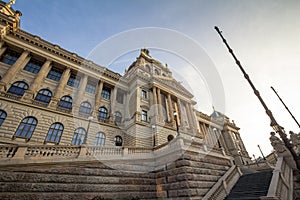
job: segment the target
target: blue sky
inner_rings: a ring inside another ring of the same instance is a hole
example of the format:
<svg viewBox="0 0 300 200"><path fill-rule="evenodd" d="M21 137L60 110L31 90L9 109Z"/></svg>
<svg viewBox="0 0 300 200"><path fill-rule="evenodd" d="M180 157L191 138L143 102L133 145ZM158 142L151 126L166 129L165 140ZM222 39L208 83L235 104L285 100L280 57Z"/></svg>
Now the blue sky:
<svg viewBox="0 0 300 200"><path fill-rule="evenodd" d="M275 87L286 102L296 117L300 120L300 105L298 101L299 97L300 51L300 1L280 0L184 0L146 0L53 0L49 1L33 0L17 0L14 8L20 10L24 14L21 18L21 28L27 31L62 47L83 57L87 57L97 45L110 37L121 32L135 28L152 27L166 28L181 32L194 40L203 48L214 64L220 75L223 83L226 100L226 115L233 119L241 129L240 131L250 155L255 154L257 158L260 154L257 148L258 143L266 154L272 150L268 138L271 130L267 116L226 49L213 27L218 25L264 98L280 124L285 127L287 131L292 130L299 133L299 129L272 92L270 86ZM212 106L210 101L209 94L200 97L198 104L201 110L209 114ZM155 53L151 54L162 61L177 65L185 64L175 59L169 61L170 55ZM126 63L120 60L119 71L123 73ZM125 59L134 61L137 54L131 53ZM201 86L203 93L209 93L203 84Z"/></svg>

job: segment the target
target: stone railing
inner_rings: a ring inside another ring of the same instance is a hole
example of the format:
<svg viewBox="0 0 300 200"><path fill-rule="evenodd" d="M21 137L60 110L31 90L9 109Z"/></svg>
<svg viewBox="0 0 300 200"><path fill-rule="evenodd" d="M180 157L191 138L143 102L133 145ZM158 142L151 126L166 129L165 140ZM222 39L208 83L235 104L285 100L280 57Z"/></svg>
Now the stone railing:
<svg viewBox="0 0 300 200"><path fill-rule="evenodd" d="M258 171L274 170L272 169L276 168L269 163L270 162L264 161L262 162L250 163L244 167Z"/></svg>
<svg viewBox="0 0 300 200"><path fill-rule="evenodd" d="M267 196L263 197L260 198L264 200L277 199L292 200L293 198L293 169L288 164L283 156L279 157L278 158L275 169L273 170L273 174L269 188Z"/></svg>
<svg viewBox="0 0 300 200"><path fill-rule="evenodd" d="M0 159L8 159L14 157L17 151L18 147L16 146L9 145L7 146L0 146Z"/></svg>
<svg viewBox="0 0 300 200"><path fill-rule="evenodd" d="M50 145L11 145L4 145L0 146L0 160L34 160L43 159L41 160L50 159L56 159L54 158L65 159L83 158L94 159L107 159L111 160L123 158L140 158L140 156L154 156L159 154L163 152L168 152L180 149L182 149L183 142L181 138L177 138L170 142L160 146L153 148L131 147L107 147L81 146L72 146ZM5 164L3 161L1 164Z"/></svg>
<svg viewBox="0 0 300 200"><path fill-rule="evenodd" d="M242 174L239 168L235 165L233 165L218 181L209 191L203 198L203 200L220 200L225 199L225 197L229 194L231 190L234 186L241 176Z"/></svg>

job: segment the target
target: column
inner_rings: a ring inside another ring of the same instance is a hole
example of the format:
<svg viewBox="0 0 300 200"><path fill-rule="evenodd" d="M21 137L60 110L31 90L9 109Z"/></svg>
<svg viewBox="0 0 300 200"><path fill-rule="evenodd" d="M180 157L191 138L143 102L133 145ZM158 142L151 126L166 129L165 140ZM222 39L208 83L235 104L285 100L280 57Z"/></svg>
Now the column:
<svg viewBox="0 0 300 200"><path fill-rule="evenodd" d="M111 92L110 107L110 111L111 115L110 113L110 118L113 123L114 119L114 111L116 98L117 92L118 89L115 87L114 88Z"/></svg>
<svg viewBox="0 0 300 200"><path fill-rule="evenodd" d="M188 102L187 107L188 113L190 121L189 125L190 123L190 128L194 128L195 126L195 119L193 114L193 110L191 104L189 103Z"/></svg>
<svg viewBox="0 0 300 200"><path fill-rule="evenodd" d="M1 41L0 44L0 58L6 50L7 48L8 47L4 46L4 41Z"/></svg>
<svg viewBox="0 0 300 200"><path fill-rule="evenodd" d="M54 98L59 99L60 99L60 98L65 86L67 83L70 77L71 73L70 74L71 70L70 68L67 68L63 73L59 83L56 89L56 91L54 97Z"/></svg>
<svg viewBox="0 0 300 200"><path fill-rule="evenodd" d="M55 95L54 96L51 100L50 105L50 107L55 108L58 106L58 103L61 97L63 91L67 82L68 81L71 74L70 71L72 70L69 68L67 68L63 73L59 83L56 89Z"/></svg>
<svg viewBox="0 0 300 200"><path fill-rule="evenodd" d="M171 122L175 121L172 119L174 119L174 115L173 117L174 113L172 103L171 96L168 92L167 99L168 97L168 106L170 122Z"/></svg>
<svg viewBox="0 0 300 200"><path fill-rule="evenodd" d="M4 77L3 77L1 81L4 83L5 83L5 87L15 76L19 70L27 64L30 59L29 54L30 52L28 50L24 50L20 57L17 60L9 69L6 73ZM1 90L4 90L4 88L1 88Z"/></svg>
<svg viewBox="0 0 300 200"><path fill-rule="evenodd" d="M36 76L33 82L30 86L28 90L26 92L25 90L24 98L25 100L29 100L33 98L34 95L37 91L43 80L50 70L50 66L52 61L50 60L46 60L46 61L41 68L39 72Z"/></svg>
<svg viewBox="0 0 300 200"><path fill-rule="evenodd" d="M155 86L153 86L153 92L152 90L153 94L154 106L155 116L159 115L158 114L157 103L157 91Z"/></svg>
<svg viewBox="0 0 300 200"><path fill-rule="evenodd" d="M180 114L180 115L178 114L180 120L179 121L181 129L184 130L186 129L186 124L184 122L185 118L184 120L184 108L182 103L180 99L177 99L178 109L178 110Z"/></svg>
<svg viewBox="0 0 300 200"><path fill-rule="evenodd" d="M84 75L80 83L80 84L77 95L75 97L75 105L79 106L78 105L80 104L84 94L88 79L88 75L84 74Z"/></svg>
<svg viewBox="0 0 300 200"><path fill-rule="evenodd" d="M95 97L95 109L98 110L98 108L100 105L101 99L101 95L103 87L103 81L99 81L96 94Z"/></svg>
<svg viewBox="0 0 300 200"><path fill-rule="evenodd" d="M161 95L160 88L157 88L157 92L158 102L159 107L158 105L158 113L161 119L163 119L163 113L162 108Z"/></svg>

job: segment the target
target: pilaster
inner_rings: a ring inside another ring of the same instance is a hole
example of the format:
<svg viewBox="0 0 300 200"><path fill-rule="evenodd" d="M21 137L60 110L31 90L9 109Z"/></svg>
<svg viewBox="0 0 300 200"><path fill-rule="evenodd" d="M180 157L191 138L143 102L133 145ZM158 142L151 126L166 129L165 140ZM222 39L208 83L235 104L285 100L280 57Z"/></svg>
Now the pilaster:
<svg viewBox="0 0 300 200"><path fill-rule="evenodd" d="M50 60L46 60L46 61L41 68L41 69L37 75L36 76L33 82L30 86L29 88L25 93L23 98L28 101L33 99L35 94L39 88L43 80L46 76L50 70L50 65L52 61Z"/></svg>
<svg viewBox="0 0 300 200"><path fill-rule="evenodd" d="M30 52L28 50L24 50L20 57L17 60L9 69L6 73L4 77L1 79L2 83L4 83L4 87L2 87L1 86L0 91L6 90L7 89L7 85L16 75L18 71L28 63L30 59L29 54Z"/></svg>

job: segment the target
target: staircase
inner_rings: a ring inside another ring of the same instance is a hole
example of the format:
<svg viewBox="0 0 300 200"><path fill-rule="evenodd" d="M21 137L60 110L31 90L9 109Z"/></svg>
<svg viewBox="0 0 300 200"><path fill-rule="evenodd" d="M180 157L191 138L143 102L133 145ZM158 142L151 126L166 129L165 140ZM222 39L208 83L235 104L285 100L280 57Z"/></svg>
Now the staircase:
<svg viewBox="0 0 300 200"><path fill-rule="evenodd" d="M257 172L243 175L238 181L236 185L233 188L230 193L226 198L226 200L259 200L261 196L265 196L267 195L272 176L272 171L265 171L263 172Z"/></svg>

